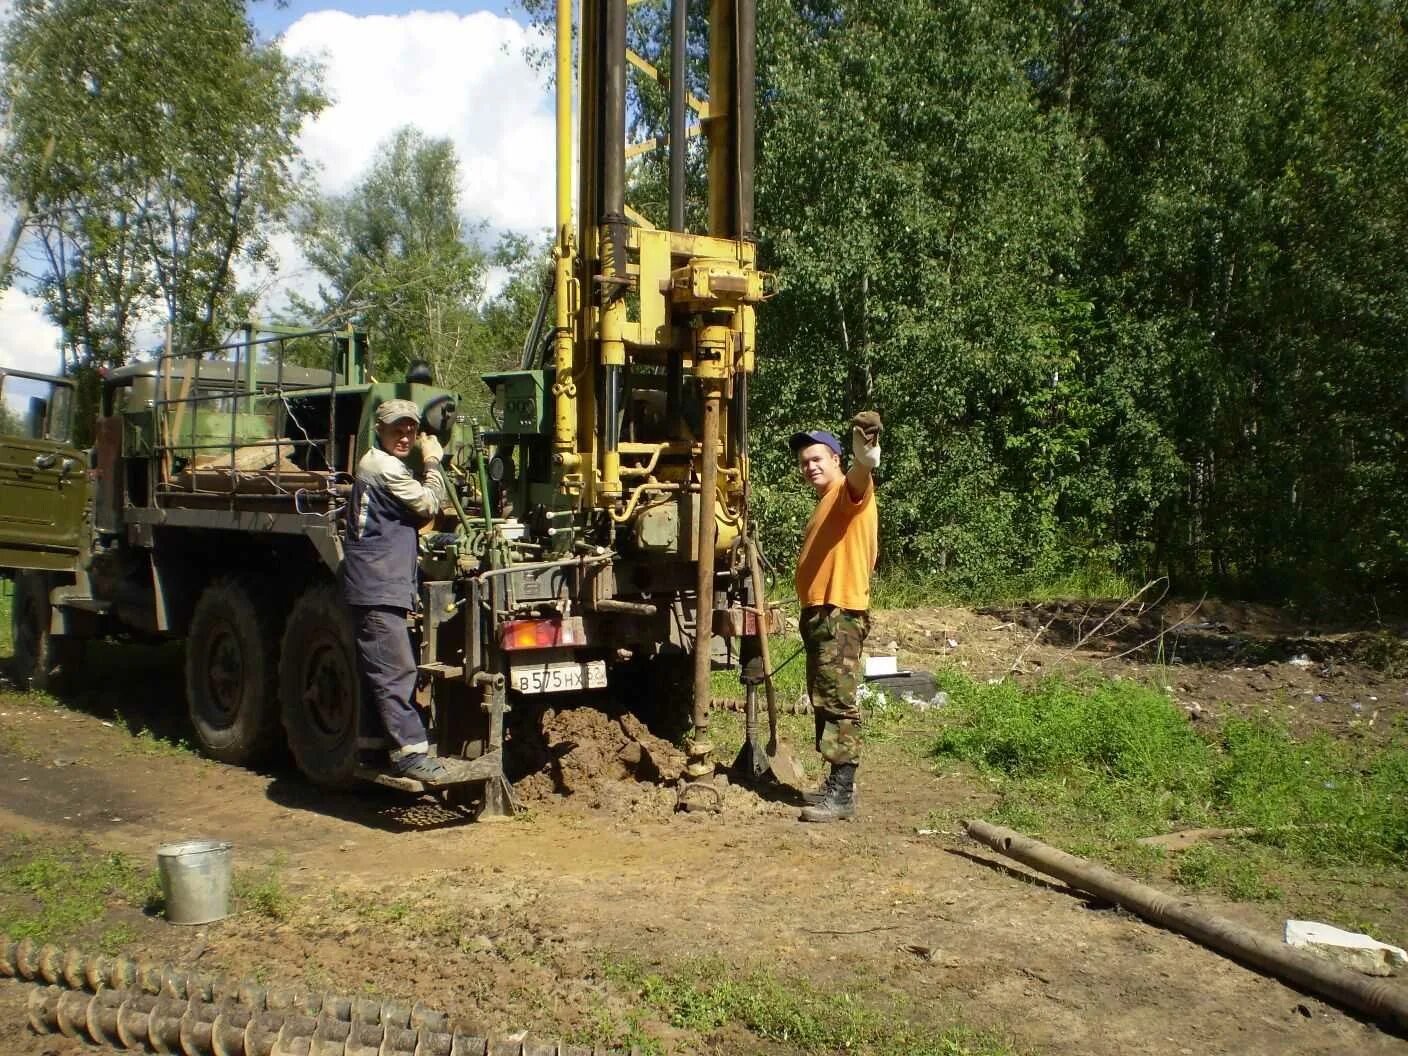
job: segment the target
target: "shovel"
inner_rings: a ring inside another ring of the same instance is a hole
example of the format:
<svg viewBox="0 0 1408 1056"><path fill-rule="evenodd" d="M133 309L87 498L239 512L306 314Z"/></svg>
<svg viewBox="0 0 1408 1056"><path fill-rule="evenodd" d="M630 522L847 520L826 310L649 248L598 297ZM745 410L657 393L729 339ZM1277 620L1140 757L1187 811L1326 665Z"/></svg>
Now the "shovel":
<svg viewBox="0 0 1408 1056"><path fill-rule="evenodd" d="M777 710L768 632L768 616L761 562L756 544L750 539L747 545L753 591L756 607L755 618L763 670L769 722L769 738L765 747L761 742L758 718L756 685L747 685L745 695L745 743L739 757L740 768L754 781L770 773L772 778L784 785L799 788L805 779L798 760L779 742Z"/></svg>

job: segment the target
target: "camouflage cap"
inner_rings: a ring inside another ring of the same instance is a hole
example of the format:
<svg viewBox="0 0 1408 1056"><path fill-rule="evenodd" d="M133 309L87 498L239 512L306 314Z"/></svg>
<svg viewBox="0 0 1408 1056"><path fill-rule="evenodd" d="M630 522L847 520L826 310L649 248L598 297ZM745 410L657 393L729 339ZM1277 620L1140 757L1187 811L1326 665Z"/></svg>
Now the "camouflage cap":
<svg viewBox="0 0 1408 1056"><path fill-rule="evenodd" d="M409 419L419 422L421 415L421 410L415 402L405 399L392 399L382 402L378 407L376 413L377 424L391 424L400 420Z"/></svg>

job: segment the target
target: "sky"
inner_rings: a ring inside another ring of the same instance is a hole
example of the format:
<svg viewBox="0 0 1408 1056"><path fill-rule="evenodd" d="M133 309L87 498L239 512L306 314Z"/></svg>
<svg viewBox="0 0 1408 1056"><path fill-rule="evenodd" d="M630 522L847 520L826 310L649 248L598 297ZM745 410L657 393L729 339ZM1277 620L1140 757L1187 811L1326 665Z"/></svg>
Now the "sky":
<svg viewBox="0 0 1408 1056"><path fill-rule="evenodd" d="M276 41L290 54L319 58L325 65L325 87L333 103L305 128L299 143L324 193L344 193L357 183L381 143L403 124L415 124L431 136L451 138L460 157L462 202L467 220L486 221L491 232L544 230L552 223L553 107L547 81L523 59L525 48L539 42L507 0L426 0L420 3L382 0L293 0L282 9L271 0L252 0L250 16L261 38ZM14 287L0 295L0 366L53 372L59 368L58 331L42 316L37 299ZM243 274L240 281L260 286L265 307L280 308L289 289L311 294L317 282L289 236L275 240L281 262L277 274ZM0 202L0 237L8 234L12 212ZM5 16L10 0L0 0L0 20Z"/></svg>

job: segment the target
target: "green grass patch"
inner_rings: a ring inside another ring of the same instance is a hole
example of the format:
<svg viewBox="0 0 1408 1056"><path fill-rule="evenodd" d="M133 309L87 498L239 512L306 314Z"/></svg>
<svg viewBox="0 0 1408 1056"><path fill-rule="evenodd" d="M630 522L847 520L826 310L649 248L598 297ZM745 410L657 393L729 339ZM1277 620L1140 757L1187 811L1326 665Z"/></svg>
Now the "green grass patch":
<svg viewBox="0 0 1408 1056"><path fill-rule="evenodd" d="M769 642L770 654L775 671L774 684L778 701L784 708L794 703L806 691L806 678L805 657L799 653L803 645L797 634L770 635ZM735 670L718 670L711 672L711 693L716 699L743 700L744 688L739 679L739 672ZM759 700L765 703L762 687L759 687Z"/></svg>
<svg viewBox="0 0 1408 1056"><path fill-rule="evenodd" d="M46 942L63 942L102 917L110 907L122 905L142 908L154 902L158 891L155 871L120 853L101 852L83 843L58 843L18 835L6 841L0 851L0 930L15 939L27 937Z"/></svg>
<svg viewBox="0 0 1408 1056"><path fill-rule="evenodd" d="M1192 890L1215 889L1241 901L1267 901L1281 898L1284 892L1266 879L1263 870L1264 864L1256 853L1246 854L1234 846L1220 846L1214 842L1194 846L1179 854L1172 864L1172 876L1182 885Z"/></svg>
<svg viewBox="0 0 1408 1056"><path fill-rule="evenodd" d="M11 579L0 580L0 658L11 658L13 654L13 645L11 619L14 585Z"/></svg>
<svg viewBox="0 0 1408 1056"><path fill-rule="evenodd" d="M1278 852L1260 863L1227 844L1184 852L1172 874L1190 887L1212 887L1236 897L1273 897L1277 888L1257 874L1260 864L1286 862L1310 867L1351 866L1400 869L1408 850L1408 737L1378 746L1337 741L1322 735L1300 741L1275 723L1232 718L1204 737L1164 695L1131 682L1047 679L1026 687L1011 682L988 686L948 672L941 679L953 699L932 749L938 756L970 762L996 786L1002 797L992 819L1083 853L1115 853L1138 872L1156 866L1159 852L1130 848L1135 837L1193 827L1246 827L1255 830L1246 846Z"/></svg>
<svg viewBox="0 0 1408 1056"><path fill-rule="evenodd" d="M100 952L109 956L118 956L137 939L137 932L131 925L125 922L120 922L104 930L97 941Z"/></svg>
<svg viewBox="0 0 1408 1056"><path fill-rule="evenodd" d="M150 729L146 724L129 718L120 711L114 710L112 723L130 734L130 739L119 749L125 754L155 757L179 757L199 755L194 746L186 738L176 739L164 737Z"/></svg>
<svg viewBox="0 0 1408 1056"><path fill-rule="evenodd" d="M272 861L262 868L236 870L232 883L232 893L236 907L241 912L246 912L274 921L279 921L287 918L296 900L284 885L281 875L287 860L281 855L276 855Z"/></svg>
<svg viewBox="0 0 1408 1056"><path fill-rule="evenodd" d="M912 1027L892 1012L880 1013L856 995L843 990L819 990L803 979L785 978L763 969L738 971L718 960L691 961L669 969L656 969L630 959L609 961L604 968L607 980L629 994L634 1003L675 1028L708 1037L732 1027L744 1030L762 1042L787 1045L790 1049L813 1053L855 1052L881 1056L995 1056L1015 1051L999 1038L958 1027L936 1032ZM635 1014L617 1041L631 1041L647 1052L661 1052L659 1045L641 1032L642 1017Z"/></svg>

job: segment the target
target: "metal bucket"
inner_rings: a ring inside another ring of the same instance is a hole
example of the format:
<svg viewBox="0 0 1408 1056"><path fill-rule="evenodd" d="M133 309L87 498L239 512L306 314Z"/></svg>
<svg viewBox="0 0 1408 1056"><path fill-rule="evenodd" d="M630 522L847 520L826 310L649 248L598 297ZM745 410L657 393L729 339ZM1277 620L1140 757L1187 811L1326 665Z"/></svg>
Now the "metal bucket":
<svg viewBox="0 0 1408 1056"><path fill-rule="evenodd" d="M158 847L157 864L165 906L165 916L170 923L182 925L204 924L229 916L232 866L231 843L214 840L194 839Z"/></svg>

